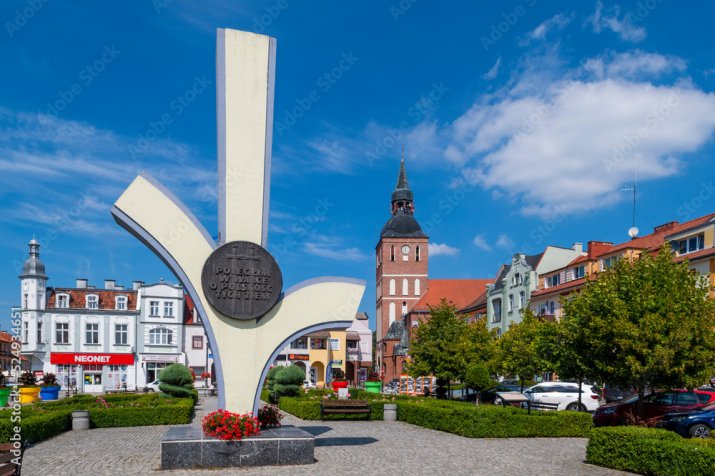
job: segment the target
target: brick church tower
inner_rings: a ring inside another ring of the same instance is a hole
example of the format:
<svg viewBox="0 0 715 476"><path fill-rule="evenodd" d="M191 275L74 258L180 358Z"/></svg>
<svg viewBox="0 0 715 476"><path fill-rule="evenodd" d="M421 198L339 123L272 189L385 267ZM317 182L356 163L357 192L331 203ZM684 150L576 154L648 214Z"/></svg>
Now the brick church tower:
<svg viewBox="0 0 715 476"><path fill-rule="evenodd" d="M407 334L404 330L404 317L422 297L428 288L428 237L422 230L414 216L414 205L413 194L408 185L403 155L401 162L397 184L391 196L391 218L384 224L376 250L376 314L377 336L377 362L385 382L400 376L408 342L403 342Z"/></svg>

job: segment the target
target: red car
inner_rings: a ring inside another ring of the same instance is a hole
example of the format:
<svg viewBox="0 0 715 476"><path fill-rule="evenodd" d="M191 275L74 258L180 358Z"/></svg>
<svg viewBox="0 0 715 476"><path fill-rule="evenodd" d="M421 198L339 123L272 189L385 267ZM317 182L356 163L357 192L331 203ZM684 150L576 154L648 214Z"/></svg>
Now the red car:
<svg viewBox="0 0 715 476"><path fill-rule="evenodd" d="M689 411L699 408L708 402L715 401L715 393L701 390L690 391L686 390L675 390L668 392L657 392L644 396L642 419L648 420L661 418L665 413ZM619 403L603 405L596 410L593 416L594 426L606 426L625 425L629 423L628 414L635 415L639 395L635 395Z"/></svg>

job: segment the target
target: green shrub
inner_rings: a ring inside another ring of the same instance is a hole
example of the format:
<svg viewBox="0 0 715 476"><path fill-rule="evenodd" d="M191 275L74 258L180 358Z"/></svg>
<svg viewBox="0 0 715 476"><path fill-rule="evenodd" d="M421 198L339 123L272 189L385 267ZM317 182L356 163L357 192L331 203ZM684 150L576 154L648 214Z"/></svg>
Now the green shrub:
<svg viewBox="0 0 715 476"><path fill-rule="evenodd" d="M398 420L420 426L473 438L551 437L588 437L592 424L591 414L578 412L546 412L532 411L530 416L526 410L510 406L506 407L487 405L476 406L469 403L428 399L426 400L398 400L397 415Z"/></svg>
<svg viewBox="0 0 715 476"><path fill-rule="evenodd" d="M189 399L184 399L170 405L159 405L152 407L139 407L95 408L89 410L91 427L97 428L141 426L186 424L191 423L191 419L193 414L193 402Z"/></svg>
<svg viewBox="0 0 715 476"><path fill-rule="evenodd" d="M300 392L302 384L305 379L305 373L303 369L295 365L285 367L281 367L279 371L274 374L274 381L270 393L273 401L278 401L283 396L295 396Z"/></svg>
<svg viewBox="0 0 715 476"><path fill-rule="evenodd" d="M193 385L194 378L189 368L181 364L176 363L168 366L161 371L158 378L160 379L159 389L166 394L179 398L193 398L195 403L198 399L198 394Z"/></svg>
<svg viewBox="0 0 715 476"><path fill-rule="evenodd" d="M0 419L0 442L5 443L10 442L14 434L14 427L18 426L21 428L20 435L23 442L28 440L34 443L39 442L68 430L71 428L71 410L66 409L54 412L38 413L36 412L27 414L23 408L21 422L12 422L9 417Z"/></svg>
<svg viewBox="0 0 715 476"><path fill-rule="evenodd" d="M696 439L685 439L673 432L661 429L637 427L608 427L593 429L587 448L587 462L601 466L619 470L651 475L678 476L712 475L715 467L715 444Z"/></svg>

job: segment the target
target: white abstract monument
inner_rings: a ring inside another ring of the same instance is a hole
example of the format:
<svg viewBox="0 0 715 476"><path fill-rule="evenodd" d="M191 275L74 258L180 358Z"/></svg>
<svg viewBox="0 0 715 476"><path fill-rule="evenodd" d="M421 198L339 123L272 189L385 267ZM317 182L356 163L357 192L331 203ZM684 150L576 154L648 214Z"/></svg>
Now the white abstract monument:
<svg viewBox="0 0 715 476"><path fill-rule="evenodd" d="M139 175L116 201L111 212L117 222L139 239L164 261L177 277L193 300L202 319L213 354L219 391L219 407L234 412L257 411L261 387L268 369L281 349L301 335L319 330L350 327L364 291L365 281L347 278L317 278L300 283L283 292L281 271L266 249L267 244L276 41L271 37L221 28L217 35L217 106L219 236L217 243L196 218L177 198L154 179L146 174Z"/></svg>

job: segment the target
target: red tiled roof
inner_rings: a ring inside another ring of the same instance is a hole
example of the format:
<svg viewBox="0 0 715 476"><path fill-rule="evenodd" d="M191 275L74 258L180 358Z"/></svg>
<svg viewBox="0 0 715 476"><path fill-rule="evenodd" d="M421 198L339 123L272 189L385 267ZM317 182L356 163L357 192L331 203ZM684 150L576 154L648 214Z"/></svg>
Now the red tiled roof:
<svg viewBox="0 0 715 476"><path fill-rule="evenodd" d="M679 262L681 262L686 260L691 261L705 257L712 256L710 255L715 255L715 247L706 248L690 253L681 255L674 259Z"/></svg>
<svg viewBox="0 0 715 476"><path fill-rule="evenodd" d="M677 234L692 228L704 225L715 217L715 212L704 216L699 217L684 223L672 222L655 227L654 232L650 234L616 245L607 252L602 254L604 255L627 249L656 249L661 247L665 241L665 237Z"/></svg>
<svg viewBox="0 0 715 476"><path fill-rule="evenodd" d="M480 295L473 301L462 309L459 309L459 312L468 312L477 311L481 309L486 309L487 297L486 291Z"/></svg>
<svg viewBox="0 0 715 476"><path fill-rule="evenodd" d="M582 285L586 282L589 277L585 277L570 281L554 286L547 288L537 290L531 293L531 297L535 297L553 294L554 293L559 293L565 290L569 290L572 288L578 287ZM591 279L595 279L596 274L594 274Z"/></svg>
<svg viewBox="0 0 715 476"><path fill-rule="evenodd" d="M116 310L116 305L115 298L118 296L127 296L127 311L133 311L137 309L137 292L130 289L126 290L87 289L65 288L51 288L49 298L47 304L47 309L56 308L56 298L57 294L67 294L70 296L69 309L86 309L86 297L89 295L97 295L99 299L99 310Z"/></svg>
<svg viewBox="0 0 715 476"><path fill-rule="evenodd" d="M449 303L460 309L475 301L478 297L486 291L486 285L493 283L493 279L430 279L428 283L428 290L417 303L413 308L413 311L428 311L430 306L438 306L443 298Z"/></svg>
<svg viewBox="0 0 715 476"><path fill-rule="evenodd" d="M576 264L590 260L588 259L590 258L586 255L582 255L577 257L568 264L567 267L569 267Z"/></svg>
<svg viewBox="0 0 715 476"><path fill-rule="evenodd" d="M13 339L13 337L8 333L4 331L0 331L0 342L11 343L12 343Z"/></svg>

